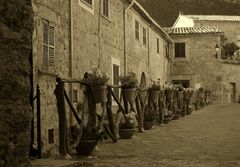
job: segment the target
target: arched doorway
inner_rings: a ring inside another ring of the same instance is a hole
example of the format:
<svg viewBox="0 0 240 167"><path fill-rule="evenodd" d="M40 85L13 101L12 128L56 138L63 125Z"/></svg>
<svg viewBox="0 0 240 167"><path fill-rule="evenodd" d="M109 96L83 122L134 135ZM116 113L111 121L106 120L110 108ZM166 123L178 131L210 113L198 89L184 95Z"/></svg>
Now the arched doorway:
<svg viewBox="0 0 240 167"><path fill-rule="evenodd" d="M141 88L145 88L146 86L146 80L145 73L143 71L141 75L140 83L139 87Z"/></svg>

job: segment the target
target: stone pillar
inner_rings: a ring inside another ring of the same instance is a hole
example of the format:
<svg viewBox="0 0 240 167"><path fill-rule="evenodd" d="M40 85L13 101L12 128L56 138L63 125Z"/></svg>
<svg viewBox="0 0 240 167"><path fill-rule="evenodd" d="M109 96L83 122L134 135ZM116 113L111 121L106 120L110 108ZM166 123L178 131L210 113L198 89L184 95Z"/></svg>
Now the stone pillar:
<svg viewBox="0 0 240 167"><path fill-rule="evenodd" d="M30 64L29 57L31 52L31 48L33 23L33 15L31 3L31 0L4 0L0 2L0 74L0 166L27 166L29 162L30 134L31 115L30 100Z"/></svg>

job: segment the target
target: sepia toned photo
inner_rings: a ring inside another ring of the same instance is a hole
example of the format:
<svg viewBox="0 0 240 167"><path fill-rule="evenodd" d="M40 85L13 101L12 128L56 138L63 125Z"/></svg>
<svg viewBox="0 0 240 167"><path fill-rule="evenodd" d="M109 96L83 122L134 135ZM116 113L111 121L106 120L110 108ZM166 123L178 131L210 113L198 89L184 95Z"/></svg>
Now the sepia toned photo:
<svg viewBox="0 0 240 167"><path fill-rule="evenodd" d="M240 0L0 0L0 7L0 167L240 167Z"/></svg>

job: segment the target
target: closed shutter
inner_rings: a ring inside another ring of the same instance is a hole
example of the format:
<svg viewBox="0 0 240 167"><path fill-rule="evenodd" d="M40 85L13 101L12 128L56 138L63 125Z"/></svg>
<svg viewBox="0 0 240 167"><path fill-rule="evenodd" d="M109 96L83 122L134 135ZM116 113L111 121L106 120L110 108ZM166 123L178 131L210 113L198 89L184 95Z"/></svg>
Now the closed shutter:
<svg viewBox="0 0 240 167"><path fill-rule="evenodd" d="M54 27L53 26L49 26L49 65L50 67L54 67L54 54L55 56L54 51L55 51L54 46L55 41L54 40Z"/></svg>
<svg viewBox="0 0 240 167"><path fill-rule="evenodd" d="M49 67L54 67L55 63L55 41L54 37L55 35L54 30L54 26L47 20L43 19L43 66L45 69L49 69Z"/></svg>
<svg viewBox="0 0 240 167"><path fill-rule="evenodd" d="M119 66L114 64L113 65L113 83L114 85L118 85L119 83ZM118 88L114 88L114 90L113 90L116 97L119 98L119 89Z"/></svg>
<svg viewBox="0 0 240 167"><path fill-rule="evenodd" d="M47 68L48 66L48 30L49 32L48 26L48 22L47 20L43 20L43 67Z"/></svg>

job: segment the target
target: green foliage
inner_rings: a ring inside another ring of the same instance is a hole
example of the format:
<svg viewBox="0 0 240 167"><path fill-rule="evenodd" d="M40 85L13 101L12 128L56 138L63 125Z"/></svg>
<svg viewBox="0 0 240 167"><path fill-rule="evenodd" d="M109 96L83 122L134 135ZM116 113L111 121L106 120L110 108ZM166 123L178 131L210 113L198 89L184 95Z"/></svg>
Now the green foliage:
<svg viewBox="0 0 240 167"><path fill-rule="evenodd" d="M85 82L90 85L97 86L97 85L100 86L106 85L109 79L109 77L107 77L106 73L98 68L96 67L91 68L86 74L85 72L85 75L82 81Z"/></svg>
<svg viewBox="0 0 240 167"><path fill-rule="evenodd" d="M226 59L233 56L235 52L236 51L240 49L240 48L236 43L232 42L233 43L226 43L223 47L224 54L223 54L222 58L226 58Z"/></svg>
<svg viewBox="0 0 240 167"><path fill-rule="evenodd" d="M166 27L170 27L173 25L179 14L179 11L181 11L185 14L192 14L213 15L240 15L240 4L239 2L233 3L232 1L226 0L138 0L149 13L161 26Z"/></svg>
<svg viewBox="0 0 240 167"><path fill-rule="evenodd" d="M125 76L120 76L119 78L120 82L121 80L122 88L134 88L138 85L138 81L136 77L136 74L134 72L130 72Z"/></svg>

